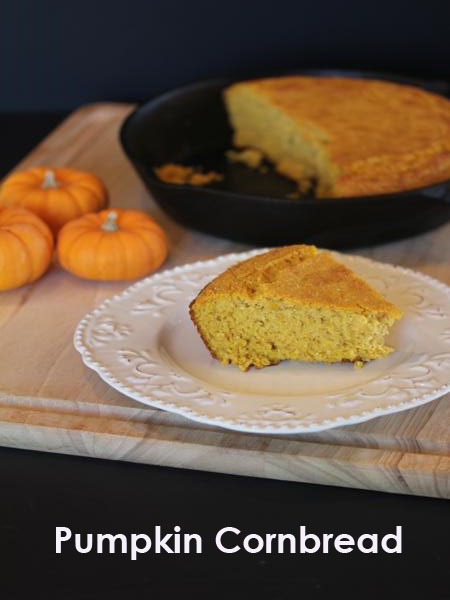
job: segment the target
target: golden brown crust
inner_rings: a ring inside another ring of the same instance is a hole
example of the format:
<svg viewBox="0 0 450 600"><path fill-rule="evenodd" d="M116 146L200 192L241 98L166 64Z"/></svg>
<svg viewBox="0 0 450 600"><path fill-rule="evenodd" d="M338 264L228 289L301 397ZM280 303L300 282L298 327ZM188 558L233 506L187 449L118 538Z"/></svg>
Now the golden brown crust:
<svg viewBox="0 0 450 600"><path fill-rule="evenodd" d="M319 251L315 246L301 245L292 245L275 249L232 266L205 287L191 305L191 316L193 315L192 306L208 302L212 297L233 294L254 299L259 296L282 299L307 306L326 307L336 310L349 310L362 313L373 312L385 314L397 319L403 314L399 308L389 302L368 284L349 269L335 260L329 252Z"/></svg>
<svg viewBox="0 0 450 600"><path fill-rule="evenodd" d="M320 195L349 196L387 193L420 187L450 178L450 101L443 97L412 86L382 81L350 78L290 76L237 83L225 90L226 100L244 90L248 97L262 100L289 118L293 129L297 128L303 137L319 147L335 170L333 187ZM280 171L294 179L299 179L298 165L286 159L276 165ZM235 138L239 146L239 130Z"/></svg>

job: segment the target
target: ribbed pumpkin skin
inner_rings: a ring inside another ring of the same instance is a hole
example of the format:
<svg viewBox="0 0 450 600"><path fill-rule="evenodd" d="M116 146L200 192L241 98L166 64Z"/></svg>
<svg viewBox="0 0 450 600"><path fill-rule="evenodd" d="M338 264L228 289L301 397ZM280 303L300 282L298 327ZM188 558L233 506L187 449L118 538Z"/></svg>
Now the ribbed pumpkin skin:
<svg viewBox="0 0 450 600"><path fill-rule="evenodd" d="M153 219L143 212L115 208L89 214L68 223L59 231L57 250L60 263L65 269L83 278L103 281L135 279L145 276L159 268L167 256L167 239L163 230ZM117 213L117 231L105 231L101 228L107 221L111 213Z"/></svg>
<svg viewBox="0 0 450 600"><path fill-rule="evenodd" d="M38 217L26 209L20 208L0 208L0 291L13 289L32 282L36 280L44 274L50 265L53 251L53 236L47 225Z"/></svg>
<svg viewBox="0 0 450 600"><path fill-rule="evenodd" d="M70 168L35 167L25 171L14 173L7 178L0 187L0 206L19 206L29 209L43 219L55 234L66 223L87 213L101 210L107 205L108 195L105 186L98 177L91 173ZM51 184L45 188L46 177ZM56 182L56 187L52 187L51 181ZM51 174L50 179L46 176Z"/></svg>

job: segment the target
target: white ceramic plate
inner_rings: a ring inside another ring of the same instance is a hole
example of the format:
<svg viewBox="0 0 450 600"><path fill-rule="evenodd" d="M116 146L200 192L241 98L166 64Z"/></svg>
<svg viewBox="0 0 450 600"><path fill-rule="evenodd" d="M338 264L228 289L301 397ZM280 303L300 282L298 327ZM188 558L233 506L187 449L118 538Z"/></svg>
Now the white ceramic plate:
<svg viewBox="0 0 450 600"><path fill-rule="evenodd" d="M76 329L74 342L86 365L94 370L115 389L143 403L202 422L241 431L279 434L309 432L355 423L414 407L433 400L450 390L450 288L422 274L363 258L335 253L337 258L362 276L390 300L405 310L405 316L393 329L388 343L397 349L389 357L370 362L360 370L349 364L320 364L285 361L276 366L244 372L233 366L224 366L210 356L189 317L188 304L205 284L232 264L262 251L258 250L242 254L233 254L180 267L148 277L107 301L84 318Z"/></svg>

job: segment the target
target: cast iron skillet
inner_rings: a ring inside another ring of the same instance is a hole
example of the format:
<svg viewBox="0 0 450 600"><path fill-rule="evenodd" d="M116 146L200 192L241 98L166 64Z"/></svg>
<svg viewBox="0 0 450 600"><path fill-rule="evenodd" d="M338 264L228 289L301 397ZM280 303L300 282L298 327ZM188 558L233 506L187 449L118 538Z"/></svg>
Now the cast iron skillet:
<svg viewBox="0 0 450 600"><path fill-rule="evenodd" d="M279 175L270 167L265 174L238 163L229 163L224 157L224 151L232 147L230 129L222 100L222 91L232 80L212 80L176 89L152 100L135 110L126 120L121 128L120 137L124 150L155 199L170 216L187 227L218 236L258 245L276 245L296 243L311 243L330 248L348 248L376 244L420 233L445 223L450 217L450 180L405 192L352 198L312 198L292 199L285 197L296 190L295 183ZM177 162L189 165L198 165L224 173L224 181L205 187L197 187L164 183L156 177L152 168L167 162ZM335 75L383 79L415 85L440 93L447 93L450 87L442 82L428 82L377 73L321 70L301 72L321 76Z"/></svg>

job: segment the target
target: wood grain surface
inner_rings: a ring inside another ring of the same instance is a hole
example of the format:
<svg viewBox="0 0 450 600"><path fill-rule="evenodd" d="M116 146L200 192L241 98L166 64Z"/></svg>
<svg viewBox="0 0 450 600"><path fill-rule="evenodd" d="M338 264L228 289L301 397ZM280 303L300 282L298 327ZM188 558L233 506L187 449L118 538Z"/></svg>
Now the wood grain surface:
<svg viewBox="0 0 450 600"><path fill-rule="evenodd" d="M0 445L185 468L446 498L450 498L450 395L415 409L370 420L364 423L315 433L277 437L236 433L192 422L182 417L141 405L112 389L83 364L72 343L73 332L79 320L103 300L127 287L127 283L101 283L81 280L64 271L55 263L50 271L36 284L0 294ZM124 118L133 109L131 105L101 103L78 109L17 166L17 170L37 165L70 166L93 171L104 180L110 192L112 206L142 209L152 214L166 229L170 238L170 254L164 268L250 248L244 245L187 230L167 217L152 200L121 150L118 140L118 130ZM445 282L450 283L450 223L431 232L410 239L352 252L421 271Z"/></svg>

